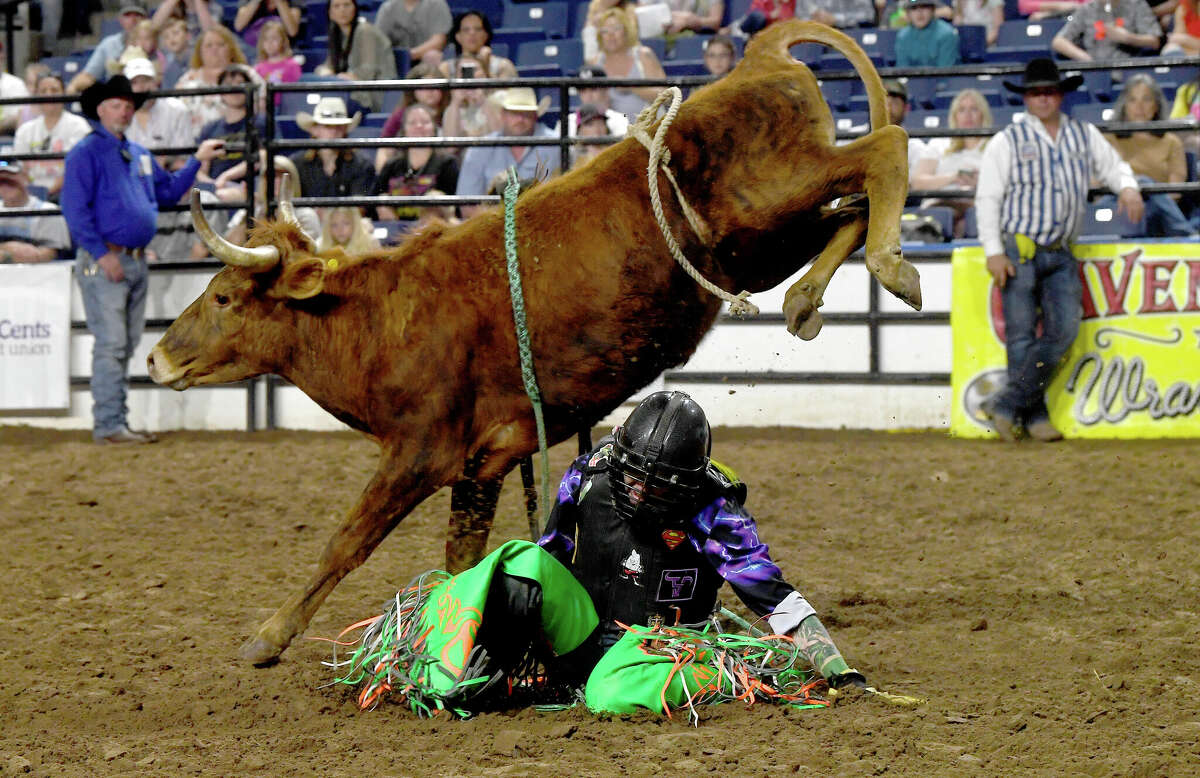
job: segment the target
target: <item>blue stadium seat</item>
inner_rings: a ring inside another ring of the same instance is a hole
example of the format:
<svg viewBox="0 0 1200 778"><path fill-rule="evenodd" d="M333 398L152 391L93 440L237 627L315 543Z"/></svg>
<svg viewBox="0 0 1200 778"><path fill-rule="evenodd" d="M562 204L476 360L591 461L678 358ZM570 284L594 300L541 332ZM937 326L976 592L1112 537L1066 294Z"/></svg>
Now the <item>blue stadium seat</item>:
<svg viewBox="0 0 1200 778"><path fill-rule="evenodd" d="M846 79L831 79L820 82L820 88L823 96L834 112L844 112L850 110L850 105L852 94L852 88L851 81Z"/></svg>
<svg viewBox="0 0 1200 778"><path fill-rule="evenodd" d="M910 106L916 109L921 110L933 108L935 96L938 89L939 79L935 77L910 77L906 84Z"/></svg>
<svg viewBox="0 0 1200 778"><path fill-rule="evenodd" d="M390 115L403 101L404 90L387 90L382 93L382 99L380 112Z"/></svg>
<svg viewBox="0 0 1200 778"><path fill-rule="evenodd" d="M662 38L647 38L641 40L641 43L649 48L654 52L660 63L666 58L666 41Z"/></svg>
<svg viewBox="0 0 1200 778"><path fill-rule="evenodd" d="M489 45L493 55L511 59L509 47L507 43L493 40ZM443 59L448 60L456 58L457 52L454 45L450 44L443 49Z"/></svg>
<svg viewBox="0 0 1200 778"><path fill-rule="evenodd" d="M703 58L705 49L712 36L704 35L697 35L693 36L685 36L677 38L669 58L676 60L699 60Z"/></svg>
<svg viewBox="0 0 1200 778"><path fill-rule="evenodd" d="M869 113L866 111L849 111L849 112L834 113L835 130L839 132L849 131L856 128L860 128L866 131L870 129Z"/></svg>
<svg viewBox="0 0 1200 778"><path fill-rule="evenodd" d="M1042 19L1037 22L1029 22L1023 19L1003 22L998 31L996 47L1038 47L1044 50L1049 50L1051 41L1067 21L1063 18Z"/></svg>
<svg viewBox="0 0 1200 778"><path fill-rule="evenodd" d="M293 116L301 111L311 113L321 95L316 92L285 92L280 94L280 101L277 112L281 116Z"/></svg>
<svg viewBox="0 0 1200 778"><path fill-rule="evenodd" d="M293 56L301 63L301 69L303 73L312 73L325 59L327 55L327 48L297 48L293 50Z"/></svg>
<svg viewBox="0 0 1200 778"><path fill-rule="evenodd" d="M961 25L956 27L959 34L960 54L964 63L978 63L984 61L987 48L986 36L987 28L981 25Z"/></svg>
<svg viewBox="0 0 1200 778"><path fill-rule="evenodd" d="M907 129L940 129L948 126L948 119L944 110L912 110L904 117L903 126Z"/></svg>
<svg viewBox="0 0 1200 778"><path fill-rule="evenodd" d="M305 6L302 16L302 34L300 40L301 44L312 45L317 39L328 35L328 2L311 2Z"/></svg>
<svg viewBox="0 0 1200 778"><path fill-rule="evenodd" d="M568 8L568 29L572 35L578 36L579 32L582 28L586 20L587 10L591 0L567 0Z"/></svg>
<svg viewBox="0 0 1200 778"><path fill-rule="evenodd" d="M552 41L532 41L521 44L517 49L515 64L519 67L542 65L558 65L565 73L577 70L583 65L583 48L581 40L572 38Z"/></svg>
<svg viewBox="0 0 1200 778"><path fill-rule="evenodd" d="M503 0L454 0L448 4L453 15L471 10L482 12L491 23L493 30L504 25L504 5Z"/></svg>
<svg viewBox="0 0 1200 778"><path fill-rule="evenodd" d="M751 0L729 0L725 4L725 8L721 24L723 27L731 23L739 20L748 13L751 5Z"/></svg>
<svg viewBox="0 0 1200 778"><path fill-rule="evenodd" d="M504 0L503 23L505 27L536 27L545 30L548 37L552 39L568 37L568 5L566 0L555 0L548 2L515 3L510 0Z"/></svg>
<svg viewBox="0 0 1200 778"><path fill-rule="evenodd" d="M522 78L541 78L560 77L564 75L562 68L556 63L547 63L549 64L531 65L527 65L518 67L518 75Z"/></svg>
<svg viewBox="0 0 1200 778"><path fill-rule="evenodd" d="M895 62L894 50L896 37L898 31L886 28L855 28L845 30L846 33L856 40L866 53L879 65L888 66Z"/></svg>
<svg viewBox="0 0 1200 778"><path fill-rule="evenodd" d="M1115 204L1110 205L1097 203L1089 203L1080 234L1087 237L1112 237L1123 238L1144 236L1146 232L1145 218L1135 223L1129 220L1127 216L1118 212Z"/></svg>
<svg viewBox="0 0 1200 778"><path fill-rule="evenodd" d="M663 63L664 72L669 76L676 77L706 75L708 72L705 67L703 60L668 60Z"/></svg>
<svg viewBox="0 0 1200 778"><path fill-rule="evenodd" d="M396 71L398 75L406 74L410 68L410 57L408 49L402 48L394 48L393 53L395 60Z"/></svg>
<svg viewBox="0 0 1200 778"><path fill-rule="evenodd" d="M294 116L277 116L276 124L277 136L282 139L304 139L310 137L307 132L299 128Z"/></svg>
<svg viewBox="0 0 1200 778"><path fill-rule="evenodd" d="M938 206L940 207L916 208L905 208L902 217L902 221L923 216L929 216L936 220L941 227L943 235L947 241L953 239L953 231L954 211L951 207Z"/></svg>
<svg viewBox="0 0 1200 778"><path fill-rule="evenodd" d="M820 61L825 51L824 47L818 43L807 42L794 45L790 49L791 55L797 60L806 64L809 68L815 70L820 68Z"/></svg>
<svg viewBox="0 0 1200 778"><path fill-rule="evenodd" d="M1099 122L1115 121L1113 105L1109 104L1090 102L1092 103L1083 103L1073 106L1068 112L1071 117L1081 121L1085 121L1094 123Z"/></svg>
<svg viewBox="0 0 1200 778"><path fill-rule="evenodd" d="M978 231L977 218L975 209L972 205L964 212L963 221L964 228L963 231L963 239L978 239Z"/></svg>
<svg viewBox="0 0 1200 778"><path fill-rule="evenodd" d="M1131 68L1121 71L1121 77L1125 80L1135 74L1142 74L1147 75L1157 83L1163 89L1174 89L1193 78L1196 71L1195 65L1177 66L1162 65L1162 66Z"/></svg>
<svg viewBox="0 0 1200 778"><path fill-rule="evenodd" d="M374 223L373 236L380 242L381 246L395 246L401 242L416 222L404 220L376 220Z"/></svg>
<svg viewBox="0 0 1200 778"><path fill-rule="evenodd" d="M1024 112L1024 106L1009 106L994 107L992 110L994 126L999 129L1011 124L1019 115L1023 118Z"/></svg>
<svg viewBox="0 0 1200 778"><path fill-rule="evenodd" d="M510 51L519 51L522 45L532 42L546 41L546 34L543 29L531 27L513 28L505 28L494 29L493 39L507 45Z"/></svg>
<svg viewBox="0 0 1200 778"><path fill-rule="evenodd" d="M43 57L39 62L50 68L51 71L63 77L65 81L69 81L78 73L82 66L78 58L71 56L54 56L50 57Z"/></svg>
<svg viewBox="0 0 1200 778"><path fill-rule="evenodd" d="M1004 0L1004 16L1005 20L1017 20L1023 18L1019 11L1019 0Z"/></svg>
<svg viewBox="0 0 1200 778"><path fill-rule="evenodd" d="M1111 74L1110 70L1089 70L1080 72L1084 79L1083 89L1087 92L1093 101L1110 102L1115 98Z"/></svg>
<svg viewBox="0 0 1200 778"><path fill-rule="evenodd" d="M1031 46L1027 47L1005 47L995 46L986 51L984 57L985 64L1004 65L1024 65L1035 58L1050 58L1054 56L1052 51L1048 46L1044 48Z"/></svg>

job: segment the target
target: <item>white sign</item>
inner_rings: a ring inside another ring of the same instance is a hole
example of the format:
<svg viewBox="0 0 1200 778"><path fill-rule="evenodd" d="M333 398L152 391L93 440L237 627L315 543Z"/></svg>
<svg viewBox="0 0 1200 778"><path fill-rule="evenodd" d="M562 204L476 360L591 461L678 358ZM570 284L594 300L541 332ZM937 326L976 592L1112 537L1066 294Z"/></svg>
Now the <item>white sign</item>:
<svg viewBox="0 0 1200 778"><path fill-rule="evenodd" d="M69 405L69 360L72 265L66 261L41 264L0 266L0 410L33 409L66 409Z"/></svg>

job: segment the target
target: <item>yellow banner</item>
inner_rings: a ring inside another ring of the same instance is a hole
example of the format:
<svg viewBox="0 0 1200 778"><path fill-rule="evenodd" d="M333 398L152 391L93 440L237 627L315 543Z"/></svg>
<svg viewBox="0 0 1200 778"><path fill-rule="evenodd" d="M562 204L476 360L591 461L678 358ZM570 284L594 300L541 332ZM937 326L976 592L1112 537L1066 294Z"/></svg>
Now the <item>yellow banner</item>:
<svg viewBox="0 0 1200 778"><path fill-rule="evenodd" d="M1053 422L1069 438L1133 438L1200 437L1200 244L1123 243L1074 245L1084 282L1083 321L1078 336L1048 388L1047 401ZM952 258L952 325L953 345L951 433L960 437L986 437L994 434L979 405L1005 384L1006 362L1000 294L986 268L982 247L956 248Z"/></svg>

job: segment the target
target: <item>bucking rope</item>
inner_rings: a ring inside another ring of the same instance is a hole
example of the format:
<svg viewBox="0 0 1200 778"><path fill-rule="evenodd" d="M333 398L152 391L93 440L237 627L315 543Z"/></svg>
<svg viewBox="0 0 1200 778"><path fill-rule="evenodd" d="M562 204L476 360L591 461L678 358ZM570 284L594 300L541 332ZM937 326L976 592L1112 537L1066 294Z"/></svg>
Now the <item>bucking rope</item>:
<svg viewBox="0 0 1200 778"><path fill-rule="evenodd" d="M683 97L679 87L670 87L661 92L651 104L641 111L635 122L629 128L627 134L636 139L649 150L648 184L653 212L670 252L682 269L704 289L730 305L730 314L737 316L758 315L760 309L748 300L750 292L744 290L736 296L708 281L685 257L666 220L659 191L658 172L661 168L674 190L682 211L691 228L702 241L707 241L710 235L708 228L687 202L670 168L670 151L665 146L665 136L679 109ZM671 102L652 139L648 132L655 120L660 106L669 99Z"/></svg>
<svg viewBox="0 0 1200 778"><path fill-rule="evenodd" d="M533 409L540 453L544 511L550 511L550 476L547 441L542 404L533 364L517 250L515 208L520 186L515 168L510 165L504 195L504 233L508 280L515 324L524 387ZM530 537L534 543L540 538L540 525L534 512L529 512Z"/></svg>

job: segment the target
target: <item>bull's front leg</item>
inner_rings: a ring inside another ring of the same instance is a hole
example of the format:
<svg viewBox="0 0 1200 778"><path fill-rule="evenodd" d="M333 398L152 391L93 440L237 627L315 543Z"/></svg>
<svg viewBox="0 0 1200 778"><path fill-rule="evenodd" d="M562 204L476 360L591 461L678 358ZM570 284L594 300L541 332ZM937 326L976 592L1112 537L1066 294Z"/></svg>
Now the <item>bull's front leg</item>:
<svg viewBox="0 0 1200 778"><path fill-rule="evenodd" d="M385 452L381 457L379 468L355 505L329 540L318 563L316 572L304 589L291 597L260 627L255 635L240 650L241 658L259 667L274 664L296 636L303 632L324 600L342 578L363 563L386 536L414 508L444 483L429 473L416 472L411 461Z"/></svg>
<svg viewBox="0 0 1200 778"><path fill-rule="evenodd" d="M907 193L908 167L907 155L908 138L903 129L890 125L835 150L840 162L861 165L862 189L867 194L870 205L870 216L865 245L865 259L867 268L887 290L918 311L922 305L919 275L915 267L903 258L900 243L900 224Z"/></svg>
<svg viewBox="0 0 1200 778"><path fill-rule="evenodd" d="M446 570L455 574L471 567L483 558L494 517L504 477L481 482L470 476L455 483L451 492L451 514L446 543ZM468 463L468 474L478 471Z"/></svg>
<svg viewBox="0 0 1200 778"><path fill-rule="evenodd" d="M805 340L812 340L819 332L824 321L818 309L823 304L823 295L834 274L847 257L861 246L868 229L868 220L866 210L857 206L845 206L827 215L826 220L843 222L828 240L825 247L806 273L786 291L783 306L783 310L789 332Z"/></svg>

